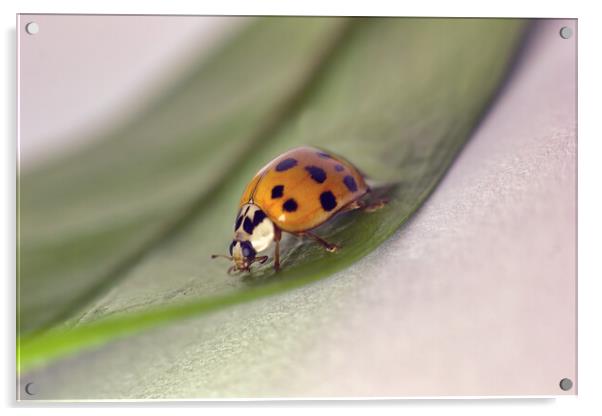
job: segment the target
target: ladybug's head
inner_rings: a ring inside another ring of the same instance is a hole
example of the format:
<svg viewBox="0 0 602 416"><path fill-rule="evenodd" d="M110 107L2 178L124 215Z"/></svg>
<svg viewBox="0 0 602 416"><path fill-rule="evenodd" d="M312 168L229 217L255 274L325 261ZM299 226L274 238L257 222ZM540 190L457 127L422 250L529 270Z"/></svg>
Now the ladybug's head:
<svg viewBox="0 0 602 416"><path fill-rule="evenodd" d="M268 256L257 256L257 253L266 249L274 239L274 224L258 206L252 203L249 203L242 206L237 215L234 228L234 237L230 245L229 250L230 256L224 256L214 255L211 257L224 257L232 260L235 264L227 271L230 273L234 271L250 271L251 264L258 262L263 263L267 260Z"/></svg>
<svg viewBox="0 0 602 416"><path fill-rule="evenodd" d="M230 252L232 259L234 263L234 266L237 271L249 271L252 263L256 261L256 251L253 247L251 241L239 240L236 239L231 242L230 247Z"/></svg>

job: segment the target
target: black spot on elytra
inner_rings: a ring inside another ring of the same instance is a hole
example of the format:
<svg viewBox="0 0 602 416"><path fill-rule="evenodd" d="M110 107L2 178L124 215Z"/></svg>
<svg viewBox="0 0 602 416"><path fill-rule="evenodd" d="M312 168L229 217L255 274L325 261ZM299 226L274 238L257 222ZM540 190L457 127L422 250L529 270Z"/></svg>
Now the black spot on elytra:
<svg viewBox="0 0 602 416"><path fill-rule="evenodd" d="M233 251L233 249L236 243L236 242L237 241L233 240L230 245L229 248L229 252L232 257Z"/></svg>
<svg viewBox="0 0 602 416"><path fill-rule="evenodd" d="M253 219L253 226L255 227L261 223L266 217L266 215L263 211L259 210L255 212Z"/></svg>
<svg viewBox="0 0 602 416"><path fill-rule="evenodd" d="M338 164L336 165L335 166L335 170L338 172L340 172L344 170L344 167L342 165Z"/></svg>
<svg viewBox="0 0 602 416"><path fill-rule="evenodd" d="M243 218L243 216L241 215L237 218L234 229L236 231L240 226L242 222Z"/></svg>
<svg viewBox="0 0 602 416"><path fill-rule="evenodd" d="M324 152L317 152L317 155L323 158L331 158L333 157L329 154Z"/></svg>
<svg viewBox="0 0 602 416"><path fill-rule="evenodd" d="M344 177L343 181L347 188L352 192L356 192L357 190L357 186L356 182L352 176L348 175Z"/></svg>
<svg viewBox="0 0 602 416"><path fill-rule="evenodd" d="M320 201L322 206L325 211L329 211L333 210L336 206L337 204L336 199L334 195L331 191L324 191L320 196Z"/></svg>
<svg viewBox="0 0 602 416"><path fill-rule="evenodd" d="M284 160L280 162L279 162L275 169L280 172L285 171L292 168L298 164L297 160L292 158L288 158Z"/></svg>
<svg viewBox="0 0 602 416"><path fill-rule="evenodd" d="M296 211L298 207L297 202L293 199L288 199L283 205L283 209L288 212L292 212Z"/></svg>
<svg viewBox="0 0 602 416"><path fill-rule="evenodd" d="M253 247L251 243L248 241L240 241L242 253L245 258L252 259L255 257L256 252Z"/></svg>
<svg viewBox="0 0 602 416"><path fill-rule="evenodd" d="M284 186L282 185L277 185L273 187L271 193L271 198L274 199L281 198L283 195Z"/></svg>
<svg viewBox="0 0 602 416"><path fill-rule="evenodd" d="M308 171L312 179L318 183L323 183L326 179L327 176L325 171L321 168L316 166L308 166L304 168Z"/></svg>
<svg viewBox="0 0 602 416"><path fill-rule="evenodd" d="M254 227L253 223L250 219L249 217L245 217L243 224L243 228L246 233L251 234L252 234Z"/></svg>

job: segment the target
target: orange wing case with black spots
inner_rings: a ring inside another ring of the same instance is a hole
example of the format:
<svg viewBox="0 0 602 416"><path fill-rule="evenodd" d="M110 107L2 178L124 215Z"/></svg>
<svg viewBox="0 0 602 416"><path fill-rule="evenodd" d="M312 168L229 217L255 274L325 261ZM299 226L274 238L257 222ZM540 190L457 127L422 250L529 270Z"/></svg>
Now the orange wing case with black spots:
<svg viewBox="0 0 602 416"><path fill-rule="evenodd" d="M251 201L260 207L278 227L285 231L295 233L309 230L322 224L347 205L365 195L369 190L362 175L352 164L337 156L319 149L308 147L301 147L290 150L270 162L256 174L245 190L240 202L240 206Z"/></svg>

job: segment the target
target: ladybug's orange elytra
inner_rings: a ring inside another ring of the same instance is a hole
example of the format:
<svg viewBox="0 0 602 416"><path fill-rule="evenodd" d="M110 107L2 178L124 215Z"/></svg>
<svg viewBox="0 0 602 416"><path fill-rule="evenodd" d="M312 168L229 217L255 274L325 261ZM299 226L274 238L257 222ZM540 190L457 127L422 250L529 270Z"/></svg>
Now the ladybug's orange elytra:
<svg viewBox="0 0 602 416"><path fill-rule="evenodd" d="M351 202L358 199L368 192L368 188L363 177L355 167L341 158L311 147L301 147L289 151L274 159L258 172L243 193L239 206L252 202L261 208L266 215L282 230L294 233L312 229L322 224Z"/></svg>

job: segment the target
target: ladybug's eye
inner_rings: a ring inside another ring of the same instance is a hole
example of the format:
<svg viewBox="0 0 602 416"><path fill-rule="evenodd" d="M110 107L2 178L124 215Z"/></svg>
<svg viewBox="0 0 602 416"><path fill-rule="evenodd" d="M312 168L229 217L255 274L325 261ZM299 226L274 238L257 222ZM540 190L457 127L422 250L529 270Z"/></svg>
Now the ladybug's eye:
<svg viewBox="0 0 602 416"><path fill-rule="evenodd" d="M246 241L242 242L241 243L242 253L245 258L254 258L255 256L255 251L252 246L250 242Z"/></svg>

